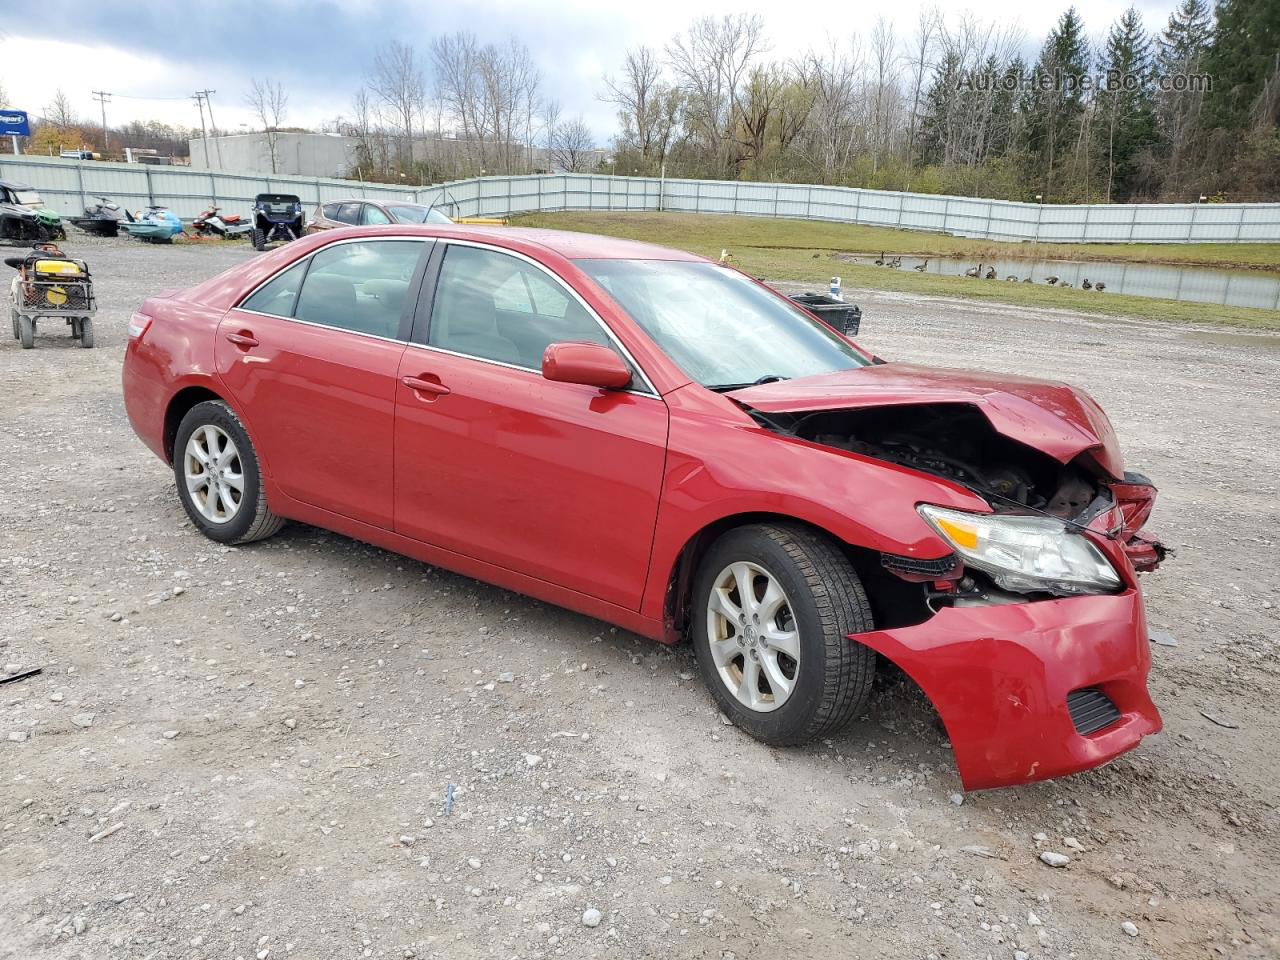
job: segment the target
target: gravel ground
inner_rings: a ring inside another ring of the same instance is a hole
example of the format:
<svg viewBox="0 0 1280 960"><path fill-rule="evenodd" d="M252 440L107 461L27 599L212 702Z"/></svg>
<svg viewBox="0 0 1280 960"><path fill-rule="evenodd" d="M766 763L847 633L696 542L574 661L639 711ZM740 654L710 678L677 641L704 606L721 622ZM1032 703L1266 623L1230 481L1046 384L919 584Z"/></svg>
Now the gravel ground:
<svg viewBox="0 0 1280 960"><path fill-rule="evenodd" d="M928 709L906 684L881 687L869 713L837 737L804 749L770 750L720 722L686 648L665 649L603 624L299 524L253 548L225 549L197 535L182 514L169 473L131 434L121 405L119 370L128 313L154 289L192 284L251 255L244 245L166 247L72 238L99 278L98 349L84 351L52 328L32 352L0 344L0 665L43 665L44 675L0 688L0 951L3 958L712 957L794 956L1176 958L1278 955L1277 724L1277 406L1280 340L858 290L868 346L887 356L1067 379L1089 389L1112 414L1131 461L1162 488L1153 524L1179 552L1146 582L1151 623L1178 644L1154 647L1153 690L1167 729L1109 767L1056 782L965 796ZM1057 870L1039 859L1047 851L1070 858Z"/></svg>

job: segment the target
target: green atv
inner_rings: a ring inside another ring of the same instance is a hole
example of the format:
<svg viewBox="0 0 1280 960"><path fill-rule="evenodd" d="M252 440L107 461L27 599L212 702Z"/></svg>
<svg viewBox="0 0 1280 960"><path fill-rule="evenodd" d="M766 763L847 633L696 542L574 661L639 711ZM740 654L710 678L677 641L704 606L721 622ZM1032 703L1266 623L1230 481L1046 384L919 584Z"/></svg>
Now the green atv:
<svg viewBox="0 0 1280 960"><path fill-rule="evenodd" d="M21 243L44 242L66 238L65 227L59 214L45 206L38 192L28 185L0 180L0 240L16 241Z"/></svg>

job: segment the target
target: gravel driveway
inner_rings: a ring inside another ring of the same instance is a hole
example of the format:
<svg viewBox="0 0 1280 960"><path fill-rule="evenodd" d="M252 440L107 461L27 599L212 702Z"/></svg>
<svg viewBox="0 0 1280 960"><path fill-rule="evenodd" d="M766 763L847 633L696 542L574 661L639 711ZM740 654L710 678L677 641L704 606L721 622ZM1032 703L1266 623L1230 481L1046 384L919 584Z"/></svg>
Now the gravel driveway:
<svg viewBox="0 0 1280 960"><path fill-rule="evenodd" d="M1154 646L1153 692L1167 729L1109 767L1062 781L962 796L947 745L909 685L884 685L867 715L835 738L804 749L768 749L721 722L685 648L665 649L604 624L298 524L262 545L228 550L197 535L184 517L169 473L131 434L121 404L119 374L127 315L153 290L192 284L251 255L244 244L166 247L73 238L67 248L90 259L101 296L97 350L82 350L52 326L33 352L0 343L0 665L44 667L42 676L0 687L0 958L99 958L620 957L1273 957L1280 953L1278 644L1280 340L927 298L849 290L865 311L863 343L885 356L1067 379L1088 389L1112 415L1132 463L1162 488L1153 523L1178 554L1146 581L1151 627L1173 635L1177 646ZM1056 870L1039 859L1044 851L1070 858Z"/></svg>

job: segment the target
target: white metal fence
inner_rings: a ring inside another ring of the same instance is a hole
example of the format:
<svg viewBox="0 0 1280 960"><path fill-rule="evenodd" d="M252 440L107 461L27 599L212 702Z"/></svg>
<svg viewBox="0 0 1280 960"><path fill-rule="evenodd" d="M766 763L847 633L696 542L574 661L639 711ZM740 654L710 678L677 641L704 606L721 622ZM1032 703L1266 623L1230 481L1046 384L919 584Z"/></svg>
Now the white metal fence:
<svg viewBox="0 0 1280 960"><path fill-rule="evenodd" d="M1280 204L1134 204L1052 205L815 185L648 178L566 174L474 178L426 187L365 183L335 179L237 174L186 168L66 160L28 156L0 156L0 179L31 183L59 213L77 215L95 195L105 195L132 208L161 203L188 220L213 202L231 211L249 206L257 192L296 193L308 208L323 202L353 197L411 200L435 204L457 216L497 216L526 212L574 210L674 211L800 218L949 233L960 236L1012 241L1144 243L1234 242L1280 242Z"/></svg>

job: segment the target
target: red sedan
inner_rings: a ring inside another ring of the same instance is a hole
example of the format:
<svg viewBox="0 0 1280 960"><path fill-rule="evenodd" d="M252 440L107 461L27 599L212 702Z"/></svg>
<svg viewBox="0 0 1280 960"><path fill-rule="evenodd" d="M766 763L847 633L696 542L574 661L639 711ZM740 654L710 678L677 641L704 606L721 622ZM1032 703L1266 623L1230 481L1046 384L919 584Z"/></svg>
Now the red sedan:
<svg viewBox="0 0 1280 960"><path fill-rule="evenodd" d="M1156 492L1143 477L1126 472L1110 422L1088 395L1060 383L881 361L764 285L730 268L683 252L602 237L542 230L390 226L336 230L307 237L194 287L148 299L131 320L124 372L124 398L135 431L174 471L178 495L196 528L219 543L243 544L275 534L287 518L319 526L600 618L665 643L690 638L711 694L734 723L767 744L798 744L832 733L865 708L879 657L898 665L930 696L949 734L962 780L969 789L1021 783L1088 769L1110 760L1162 726L1147 690L1148 642L1137 572L1155 568L1165 551L1143 528Z"/></svg>

